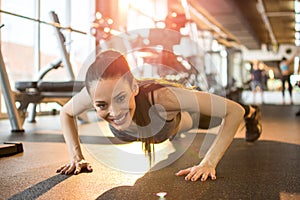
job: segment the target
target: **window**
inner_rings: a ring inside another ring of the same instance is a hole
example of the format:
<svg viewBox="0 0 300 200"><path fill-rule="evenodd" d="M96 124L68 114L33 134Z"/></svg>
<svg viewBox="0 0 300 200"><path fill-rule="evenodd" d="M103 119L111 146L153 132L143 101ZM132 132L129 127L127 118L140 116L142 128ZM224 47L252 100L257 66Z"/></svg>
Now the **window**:
<svg viewBox="0 0 300 200"><path fill-rule="evenodd" d="M21 16L16 16L1 12L1 24L5 24L1 29L1 47L4 60L12 88L14 88L15 81L30 81L34 80L39 71L56 59L61 57L58 45L58 41L54 33L54 27L44 23L39 23L31 19L38 19L43 22L52 23L49 12L53 11L58 15L60 23L64 27L71 27L76 30L79 30L88 34L81 34L76 32L62 31L66 39L65 45L69 53L73 71L76 78L80 71L82 65L91 52L95 50L95 43L94 39L89 33L94 13L94 0L54 0L50 1L42 0L29 0L25 1L11 0L1 0L1 10ZM50 71L45 78L48 81L61 81L68 80L66 69L60 67L59 69ZM0 107L0 114L6 111L4 102L1 96Z"/></svg>

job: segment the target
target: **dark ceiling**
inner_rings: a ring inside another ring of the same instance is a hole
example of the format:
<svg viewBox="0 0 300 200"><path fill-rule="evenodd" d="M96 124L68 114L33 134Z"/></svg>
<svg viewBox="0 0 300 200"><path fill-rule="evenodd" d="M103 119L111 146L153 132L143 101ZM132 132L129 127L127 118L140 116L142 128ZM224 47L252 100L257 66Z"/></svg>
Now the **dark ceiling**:
<svg viewBox="0 0 300 200"><path fill-rule="evenodd" d="M294 0L190 0L189 2L192 7L194 7L213 21L215 20L221 27L226 32L230 35L226 40L234 40L243 45L249 49L260 49L262 44L265 44L272 47L277 47L281 44L290 44L294 45L295 35L295 31ZM261 15L258 8L264 9L265 12L260 12L265 14L265 22L263 19L264 15ZM270 26L268 27L268 21Z"/></svg>

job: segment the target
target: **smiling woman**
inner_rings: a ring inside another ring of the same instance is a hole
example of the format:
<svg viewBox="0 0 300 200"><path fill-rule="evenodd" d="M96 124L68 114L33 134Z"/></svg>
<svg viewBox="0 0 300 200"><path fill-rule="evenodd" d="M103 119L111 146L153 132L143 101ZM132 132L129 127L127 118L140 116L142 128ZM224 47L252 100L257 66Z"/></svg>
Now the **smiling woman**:
<svg viewBox="0 0 300 200"><path fill-rule="evenodd" d="M61 111L61 121L64 135L71 157L71 162L58 169L58 173L69 174L73 172L76 174L80 172L82 168L87 168L90 172L92 169L90 163L85 160L81 151L76 122L73 118L89 108L95 108L98 116L108 122L110 129L115 136L121 140L128 142L141 141L143 149L148 157L151 165L154 148L154 144L163 142L168 139L172 140L178 133L185 132L192 129L202 128L206 129L217 126L220 126L216 139L203 159L198 165L179 171L176 175L186 175L184 179L194 181L200 179L204 182L209 176L212 180L216 179L216 166L231 143L244 115L251 124L251 132L254 136L251 137L254 142L259 136L261 131L258 127L258 114L255 109L243 107L237 103L222 97L204 92L186 88L178 84L156 79L139 80L135 79L131 72L125 56L118 52L111 50L107 50L97 55L96 59L86 72L86 87L66 104Z"/></svg>
<svg viewBox="0 0 300 200"><path fill-rule="evenodd" d="M117 52L111 51L107 51L98 56L93 64L89 68L86 75L86 82L87 90L90 96L93 97L93 103L98 115L109 123L116 128L122 130L126 129L129 125L133 116L135 108L134 99L138 92L138 88L137 83L130 72L129 66L125 58Z"/></svg>

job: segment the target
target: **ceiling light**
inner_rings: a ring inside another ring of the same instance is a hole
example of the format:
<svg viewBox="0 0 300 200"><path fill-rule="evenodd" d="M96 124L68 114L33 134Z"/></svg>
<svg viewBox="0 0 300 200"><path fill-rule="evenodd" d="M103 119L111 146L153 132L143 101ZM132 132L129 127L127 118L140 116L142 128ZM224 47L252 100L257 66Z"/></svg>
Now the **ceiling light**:
<svg viewBox="0 0 300 200"><path fill-rule="evenodd" d="M113 24L113 20L109 18L108 20L107 18L107 22L109 25ZM299 15L299 17L300 17L300 16Z"/></svg>
<svg viewBox="0 0 300 200"><path fill-rule="evenodd" d="M300 46L300 40L295 40L295 44L296 46Z"/></svg>
<svg viewBox="0 0 300 200"><path fill-rule="evenodd" d="M173 18L177 17L177 13L176 12L172 12L171 15Z"/></svg>
<svg viewBox="0 0 300 200"><path fill-rule="evenodd" d="M156 22L156 26L157 28L164 29L166 26L165 22L161 21L157 21L159 22Z"/></svg>
<svg viewBox="0 0 300 200"><path fill-rule="evenodd" d="M98 20L102 18L102 14L100 12L96 12L96 19Z"/></svg>

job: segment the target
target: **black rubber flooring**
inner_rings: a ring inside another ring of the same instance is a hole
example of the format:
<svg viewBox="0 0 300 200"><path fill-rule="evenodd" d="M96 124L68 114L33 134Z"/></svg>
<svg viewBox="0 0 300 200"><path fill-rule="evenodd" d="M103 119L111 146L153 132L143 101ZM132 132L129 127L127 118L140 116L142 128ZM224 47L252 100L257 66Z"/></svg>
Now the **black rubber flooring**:
<svg viewBox="0 0 300 200"><path fill-rule="evenodd" d="M253 144L246 143L243 139L235 139L223 158L220 162L217 168L217 181L209 180L205 182L198 181L194 182L185 181L182 177L173 176L178 170L190 166L192 163L197 164L199 159L197 150L203 138L203 135L197 135L191 147L186 151L182 157L172 164L160 170L152 171L147 173L141 178L137 180L134 186L122 186L113 188L98 197L99 200L116 199L158 199L155 193L162 192L168 192L164 199L261 199L271 199L273 200L280 199L280 193L286 193L292 196L300 192L300 146L298 145L269 141L259 141Z"/></svg>
<svg viewBox="0 0 300 200"><path fill-rule="evenodd" d="M182 156L170 165L164 164L177 157L176 151L168 155L169 157L155 165L153 170L146 173L135 181L131 182L130 175L123 174L105 166L101 163L94 160L91 155L86 154L88 160L92 162L94 169L94 173L85 173L75 176L62 175L54 173L58 166L66 162L69 158L59 126L53 126L60 121L56 118L40 118L38 124L33 125L33 129L23 134L8 134L9 124L1 122L0 137L1 141L21 141L24 145L24 153L0 159L0 199L68 199L133 200L161 199L174 200L192 200L196 199L211 200L219 199L232 200L292 200L300 199L300 147L299 143L300 133L300 118L294 115L300 106L287 107L281 106L262 106L263 119L263 134L261 139L254 143L248 143L242 138L243 131L234 140L217 167L217 181L210 180L193 182L185 181L183 177L174 176L177 171L199 163L199 148L204 141L211 141L216 136L212 134L206 135L202 133L186 133L195 136L193 143ZM106 150L110 145L104 137L89 135L82 135L82 142L86 145L99 146ZM159 192L167 192L166 198L160 198L155 195ZM175 140L175 148L180 151L180 142ZM112 151L108 149L110 154L114 156ZM159 166L167 166L162 168Z"/></svg>

